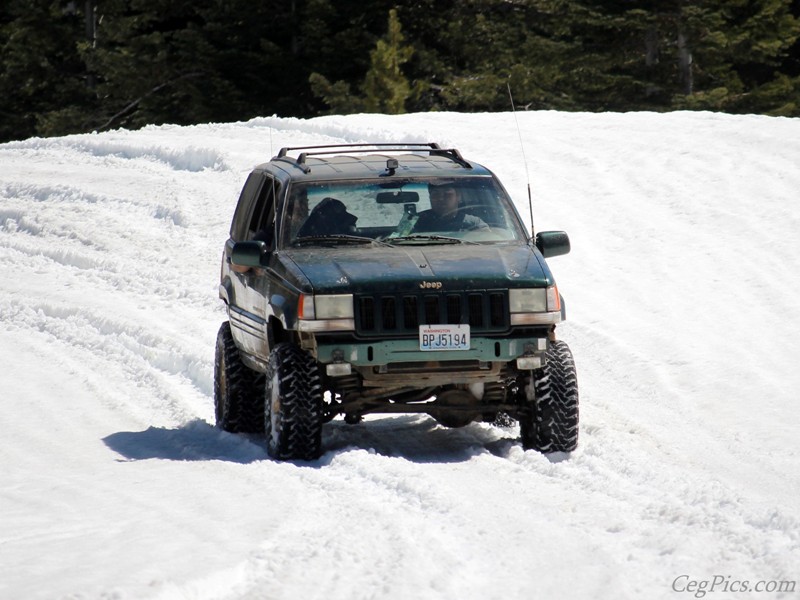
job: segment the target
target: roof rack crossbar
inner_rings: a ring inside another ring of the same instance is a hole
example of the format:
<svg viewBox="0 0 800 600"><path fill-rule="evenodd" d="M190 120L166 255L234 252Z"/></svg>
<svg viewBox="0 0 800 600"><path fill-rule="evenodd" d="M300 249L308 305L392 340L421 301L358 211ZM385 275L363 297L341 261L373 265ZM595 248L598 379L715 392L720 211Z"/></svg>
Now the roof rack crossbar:
<svg viewBox="0 0 800 600"><path fill-rule="evenodd" d="M294 159L290 157L284 156L278 156L272 159L278 161L286 162L292 165L301 169L306 174L310 172L310 168L307 165L299 163Z"/></svg>
<svg viewBox="0 0 800 600"><path fill-rule="evenodd" d="M421 149L430 149L434 150L441 149L437 143L415 143L377 143L345 144L334 144L307 146L289 147L284 147L279 150L278 157L284 157L289 151L302 150L319 150L325 148L332 148L334 149L347 148L353 149L358 148L384 148L401 146L401 149L407 149L415 147ZM360 152L367 152L371 150L365 149Z"/></svg>
<svg viewBox="0 0 800 600"><path fill-rule="evenodd" d="M443 149L436 143L376 143L374 144L338 144L311 146L289 147L281 148L275 160L282 160L293 163L302 168L305 164L307 157L312 156L327 155L340 153L344 148L348 154L376 152L376 150L391 151L413 151L428 150L431 156L439 156L450 159L466 168L472 168L471 164L465 160L457 149ZM304 150L295 160L287 156L288 151Z"/></svg>

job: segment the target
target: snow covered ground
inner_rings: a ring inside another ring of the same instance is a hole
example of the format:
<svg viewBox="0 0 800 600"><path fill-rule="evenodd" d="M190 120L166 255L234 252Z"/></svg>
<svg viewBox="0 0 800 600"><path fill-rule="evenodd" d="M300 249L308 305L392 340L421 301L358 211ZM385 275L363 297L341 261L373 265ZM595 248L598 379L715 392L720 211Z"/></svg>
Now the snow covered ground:
<svg viewBox="0 0 800 600"><path fill-rule="evenodd" d="M0 599L449 599L798 598L800 573L800 201L800 120L701 113L573 114L517 113L535 205L536 229L566 229L574 251L549 261L567 302L569 321L558 328L578 363L582 403L581 444L574 454L546 457L520 448L517 429L477 424L449 431L425 416L377 416L356 427L337 420L325 427L323 458L311 464L273 462L259 438L227 434L213 427L212 360L216 332L225 315L217 294L219 259L238 192L250 169L285 145L374 141L438 141L495 170L527 216L526 168L513 115L440 113L397 116L362 115L308 119L259 118L246 123L159 127L0 144Z"/></svg>

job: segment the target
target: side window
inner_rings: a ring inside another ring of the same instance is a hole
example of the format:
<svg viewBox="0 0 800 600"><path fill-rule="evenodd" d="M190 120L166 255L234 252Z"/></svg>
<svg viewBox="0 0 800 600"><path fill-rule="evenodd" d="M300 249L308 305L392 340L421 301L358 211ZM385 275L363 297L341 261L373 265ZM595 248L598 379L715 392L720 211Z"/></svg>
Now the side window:
<svg viewBox="0 0 800 600"><path fill-rule="evenodd" d="M246 181L239 198L237 206L231 226L230 235L233 240L240 241L247 239L248 225L250 221L254 205L253 201L260 189L264 180L264 173L251 173Z"/></svg>
<svg viewBox="0 0 800 600"><path fill-rule="evenodd" d="M275 199L278 193L278 183L270 177L266 177L262 186L258 193L249 221L246 232L246 239L257 239L267 242L269 246L273 246L275 225Z"/></svg>

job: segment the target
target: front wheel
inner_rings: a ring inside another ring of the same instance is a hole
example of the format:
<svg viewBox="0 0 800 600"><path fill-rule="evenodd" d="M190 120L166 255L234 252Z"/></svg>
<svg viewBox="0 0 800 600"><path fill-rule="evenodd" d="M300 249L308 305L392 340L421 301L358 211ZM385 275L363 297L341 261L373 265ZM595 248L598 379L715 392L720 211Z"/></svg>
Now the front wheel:
<svg viewBox="0 0 800 600"><path fill-rule="evenodd" d="M551 343L547 351L545 366L533 372L533 388L529 377L521 391L526 411L520 422L521 439L524 448L537 450L544 453L561 452L571 452L577 447L579 427L579 399L576 366L571 351L565 342L558 340Z"/></svg>
<svg viewBox="0 0 800 600"><path fill-rule="evenodd" d="M283 343L276 345L270 354L266 378L264 422L269 455L279 460L314 460L321 455L321 435L323 420L323 399L318 367L312 356L294 344Z"/></svg>

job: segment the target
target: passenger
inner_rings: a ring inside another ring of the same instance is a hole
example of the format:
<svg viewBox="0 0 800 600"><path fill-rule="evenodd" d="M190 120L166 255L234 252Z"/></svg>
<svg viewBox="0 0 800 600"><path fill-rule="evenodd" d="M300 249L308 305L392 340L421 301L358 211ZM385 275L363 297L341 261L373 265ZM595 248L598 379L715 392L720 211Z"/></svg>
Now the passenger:
<svg viewBox="0 0 800 600"><path fill-rule="evenodd" d="M339 200L331 197L326 197L316 205L309 215L308 218L297 233L297 238L331 235L351 235L356 233L356 224L358 217L347 212L346 206Z"/></svg>

